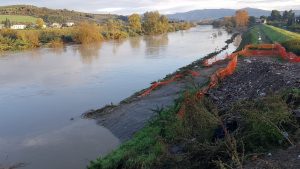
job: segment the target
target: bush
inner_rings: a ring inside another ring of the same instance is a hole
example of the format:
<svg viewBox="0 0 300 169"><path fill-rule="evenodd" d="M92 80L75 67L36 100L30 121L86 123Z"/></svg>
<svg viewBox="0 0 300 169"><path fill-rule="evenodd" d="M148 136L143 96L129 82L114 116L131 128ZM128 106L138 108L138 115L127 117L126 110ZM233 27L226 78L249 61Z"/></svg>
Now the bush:
<svg viewBox="0 0 300 169"><path fill-rule="evenodd" d="M55 48L59 48L63 47L63 41L60 39L54 39L56 40L52 40L49 45L50 47Z"/></svg>
<svg viewBox="0 0 300 169"><path fill-rule="evenodd" d="M39 43L39 32L37 31L30 30L27 30L23 31L18 31L17 34L17 38L23 41L28 43L29 44L33 47L37 47L40 46Z"/></svg>
<svg viewBox="0 0 300 169"><path fill-rule="evenodd" d="M292 39L294 40L290 40L282 43L282 44L286 49L287 51L292 52L298 55L300 55L300 39Z"/></svg>
<svg viewBox="0 0 300 169"><path fill-rule="evenodd" d="M86 44L95 42L99 42L103 40L103 37L101 33L100 32L100 28L95 24L86 22L82 22L77 25L75 32L75 38L76 42L83 44Z"/></svg>

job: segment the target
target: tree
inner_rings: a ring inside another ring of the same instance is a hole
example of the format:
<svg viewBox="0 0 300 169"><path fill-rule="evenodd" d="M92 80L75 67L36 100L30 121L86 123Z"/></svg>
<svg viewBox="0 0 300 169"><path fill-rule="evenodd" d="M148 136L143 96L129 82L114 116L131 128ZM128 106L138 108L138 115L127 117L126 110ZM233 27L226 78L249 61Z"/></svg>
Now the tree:
<svg viewBox="0 0 300 169"><path fill-rule="evenodd" d="M143 30L144 30L146 34L155 34L164 33L168 32L169 26L169 22L167 17L165 16L161 16L158 11L154 11L156 12L146 12L144 15Z"/></svg>
<svg viewBox="0 0 300 169"><path fill-rule="evenodd" d="M76 28L75 38L78 43L86 44L96 42L100 42L103 38L100 32L100 28L95 24L86 22L82 22L77 25Z"/></svg>
<svg viewBox="0 0 300 169"><path fill-rule="evenodd" d="M256 18L254 16L250 16L249 19L248 24L249 22L249 27L251 27L255 25L256 23Z"/></svg>
<svg viewBox="0 0 300 169"><path fill-rule="evenodd" d="M4 23L4 25L6 28L10 28L11 26L11 22L7 17Z"/></svg>
<svg viewBox="0 0 300 169"><path fill-rule="evenodd" d="M129 25L131 29L138 33L141 33L142 29L142 27L141 18L139 14L133 14L128 17Z"/></svg>
<svg viewBox="0 0 300 169"><path fill-rule="evenodd" d="M160 17L159 22L159 33L167 33L169 29L169 21L167 17L163 15L163 16Z"/></svg>
<svg viewBox="0 0 300 169"><path fill-rule="evenodd" d="M270 20L275 21L280 21L282 17L280 11L276 10L272 10L270 18Z"/></svg>
<svg viewBox="0 0 300 169"><path fill-rule="evenodd" d="M249 21L249 16L247 11L245 10L238 10L237 9L235 18L236 20L236 27L241 28L243 28L247 26Z"/></svg>
<svg viewBox="0 0 300 169"><path fill-rule="evenodd" d="M38 18L36 21L37 28L39 29L43 28L44 23L45 24L43 20L44 19Z"/></svg>

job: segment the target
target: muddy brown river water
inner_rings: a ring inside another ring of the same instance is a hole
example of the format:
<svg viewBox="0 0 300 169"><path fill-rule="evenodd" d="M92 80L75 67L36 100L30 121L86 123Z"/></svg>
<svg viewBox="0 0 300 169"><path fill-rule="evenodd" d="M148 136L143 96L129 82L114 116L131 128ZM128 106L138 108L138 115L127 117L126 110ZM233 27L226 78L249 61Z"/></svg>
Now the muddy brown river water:
<svg viewBox="0 0 300 169"><path fill-rule="evenodd" d="M28 51L8 53L1 53L0 58L0 169L18 164L25 169L81 169L86 167L90 161L107 154L117 147L120 143L119 139L107 129L98 125L92 120L81 119L81 114L87 110L99 108L110 103L117 103L134 93L149 86L150 83L206 55L225 46L225 41L232 36L221 30L214 29L210 26L199 26L186 31L181 31L158 36L149 36L130 38L120 41L109 41L98 44L86 46L77 45L67 46L62 49L56 49L42 48ZM235 45L231 44L226 52L230 53L236 49ZM212 33L217 34L221 31L217 37L213 38Z"/></svg>

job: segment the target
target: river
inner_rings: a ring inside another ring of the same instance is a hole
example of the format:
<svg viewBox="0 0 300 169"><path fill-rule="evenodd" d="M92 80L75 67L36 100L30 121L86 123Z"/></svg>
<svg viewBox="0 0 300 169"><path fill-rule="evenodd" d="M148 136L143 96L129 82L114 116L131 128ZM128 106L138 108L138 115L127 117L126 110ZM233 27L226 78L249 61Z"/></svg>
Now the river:
<svg viewBox="0 0 300 169"><path fill-rule="evenodd" d="M3 53L0 56L0 167L21 166L25 169L81 169L88 165L89 161L110 152L121 143L110 131L98 125L92 120L81 119L81 114L91 109L96 109L111 103L117 103L136 92L149 86L151 82L162 78L166 75L187 64L225 46L225 41L232 36L222 30L214 29L210 26L199 26L189 30L175 32L164 35L135 37L120 41L107 41L102 43L85 46L79 45L68 45L61 49L41 48L27 51ZM230 53L236 49L236 45L230 44L228 50L222 53ZM212 37L213 32L218 37Z"/></svg>

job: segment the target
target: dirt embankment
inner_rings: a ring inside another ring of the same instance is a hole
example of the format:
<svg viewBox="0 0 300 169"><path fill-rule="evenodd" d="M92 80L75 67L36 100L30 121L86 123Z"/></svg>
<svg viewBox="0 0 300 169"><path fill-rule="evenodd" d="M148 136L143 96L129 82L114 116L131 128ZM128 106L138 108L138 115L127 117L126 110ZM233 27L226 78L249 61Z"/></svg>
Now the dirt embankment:
<svg viewBox="0 0 300 169"><path fill-rule="evenodd" d="M122 101L121 101L119 105L108 105L100 109L87 112L83 114L83 118L91 118L96 119L99 125L102 125L107 128L116 136L122 141L127 140L132 137L134 133L144 127L148 120L152 118L155 114L154 110L164 108L173 105L175 100L179 97L182 92L190 88L197 86L201 86L207 83L211 74L221 67L225 67L228 61L221 62L209 68L203 67L202 62L204 59L209 58L218 54L227 49L230 43L233 43L238 34L234 34L230 40L229 38L226 42L227 45L223 47L220 51L214 52L201 59L198 60L186 66L181 68L177 71L171 74L167 75L164 79L168 79L173 76L179 73L186 75L179 80L171 83L167 85L162 86L153 91L149 95L142 97L138 97L146 90L143 90ZM186 73L189 70L194 70L192 71L197 72L201 75L194 77Z"/></svg>
<svg viewBox="0 0 300 169"><path fill-rule="evenodd" d="M300 88L300 64L296 63L290 63L281 61L277 58L261 57L252 57L250 58L240 58L238 62L238 67L236 72L231 76L223 80L218 87L209 91L208 95L213 101L219 109L219 110L224 112L229 110L232 106L232 104L243 100L261 98L267 95L273 94L292 88ZM247 162L244 168L251 169L259 169L263 168L270 169L296 169L300 168L300 144L296 142L296 146L292 146L287 149L275 150L269 153L255 156ZM300 109L292 110L291 111L299 120L300 114Z"/></svg>
<svg viewBox="0 0 300 169"><path fill-rule="evenodd" d="M231 104L237 101L247 99L255 99L259 97L263 97L270 94L290 88L300 88L300 66L299 64L284 62L280 61L278 58L262 57L250 57L248 58L240 58L238 61L238 65L237 70L234 74L229 77L224 79L217 88L213 89L209 91L209 95L220 110L229 108Z"/></svg>

